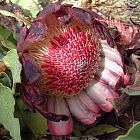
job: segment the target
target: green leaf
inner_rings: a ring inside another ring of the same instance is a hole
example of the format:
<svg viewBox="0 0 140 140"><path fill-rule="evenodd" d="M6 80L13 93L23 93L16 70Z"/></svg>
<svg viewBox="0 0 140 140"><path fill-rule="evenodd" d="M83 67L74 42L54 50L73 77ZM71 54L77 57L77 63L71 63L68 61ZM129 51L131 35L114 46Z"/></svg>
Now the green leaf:
<svg viewBox="0 0 140 140"><path fill-rule="evenodd" d="M25 10L27 11L31 11L29 12L33 15L31 16L35 18L37 14L41 9L41 5L39 4L38 0L27 0L25 3L25 0L10 0L11 2L20 6Z"/></svg>
<svg viewBox="0 0 140 140"><path fill-rule="evenodd" d="M11 49L3 59L3 61L5 64L11 71L13 79L13 88L12 88L14 91L15 83L20 83L21 81L20 75L21 73L22 66L19 60L19 57L18 57L16 49L12 49L12 51Z"/></svg>
<svg viewBox="0 0 140 140"><path fill-rule="evenodd" d="M0 24L0 38L1 36L6 39L9 37L9 36L11 32L2 26Z"/></svg>
<svg viewBox="0 0 140 140"><path fill-rule="evenodd" d="M4 72L0 73L0 84L1 82L4 86L11 87L12 83L12 82L9 76Z"/></svg>
<svg viewBox="0 0 140 140"><path fill-rule="evenodd" d="M14 111L15 101L11 91L10 88L3 86L0 82L0 123L9 131L11 136L12 136L14 140L21 140L20 133L20 129L19 120L16 118L14 118Z"/></svg>
<svg viewBox="0 0 140 140"><path fill-rule="evenodd" d="M119 136L116 140L140 140L140 122L137 123L129 130L127 134L123 136Z"/></svg>
<svg viewBox="0 0 140 140"><path fill-rule="evenodd" d="M2 52L0 52L0 58L1 60L4 56ZM1 48L1 44L0 46ZM0 51L1 51L1 50L0 49Z"/></svg>
<svg viewBox="0 0 140 140"><path fill-rule="evenodd" d="M41 114L37 112L37 113L26 112L25 114L24 112L24 122L26 122L26 124L30 129L35 136L37 136L45 133L46 131L47 133L47 121Z"/></svg>
<svg viewBox="0 0 140 140"><path fill-rule="evenodd" d="M1 37L0 38L2 45L10 50L11 49L15 49L16 47L16 45L10 41Z"/></svg>
<svg viewBox="0 0 140 140"><path fill-rule="evenodd" d="M0 14L4 15L5 16L9 16L17 19L17 20L21 21L26 25L30 26L30 23L27 19L20 15L15 13L10 12L6 10L1 10L0 8Z"/></svg>
<svg viewBox="0 0 140 140"><path fill-rule="evenodd" d="M47 131L47 120L39 113L38 112L36 113L31 112L26 110L25 112L25 106L22 100L21 99L17 99L16 102L16 115L19 116L22 127L27 126L34 135L35 136L37 136L43 134Z"/></svg>
<svg viewBox="0 0 140 140"><path fill-rule="evenodd" d="M82 136L82 132L86 129L86 126L80 122L74 119L73 122L74 120L74 128L73 132L75 136Z"/></svg>
<svg viewBox="0 0 140 140"><path fill-rule="evenodd" d="M5 58L3 57L7 54L7 50L1 43L0 41L0 62L2 58Z"/></svg>
<svg viewBox="0 0 140 140"><path fill-rule="evenodd" d="M90 129L86 130L84 133L84 135L98 136L101 135L108 133L111 133L119 130L119 129L111 125L105 124L101 124L103 125L99 125Z"/></svg>
<svg viewBox="0 0 140 140"><path fill-rule="evenodd" d="M132 90L128 88L121 88L121 90L129 95L133 96L137 96L140 95L140 91L138 90Z"/></svg>

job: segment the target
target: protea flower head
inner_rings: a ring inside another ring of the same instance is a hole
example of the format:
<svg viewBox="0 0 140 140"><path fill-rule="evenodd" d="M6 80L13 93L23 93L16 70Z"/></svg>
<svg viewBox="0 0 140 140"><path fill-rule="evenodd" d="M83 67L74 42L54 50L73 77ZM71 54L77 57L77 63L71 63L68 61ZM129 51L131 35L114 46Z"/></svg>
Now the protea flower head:
<svg viewBox="0 0 140 140"><path fill-rule="evenodd" d="M21 91L21 95L24 100L31 108L40 112L48 119L48 124L50 132L54 135L62 136L63 135L69 135L73 129L73 125L72 116L73 116L84 124L91 124L95 122L98 117L100 117L101 111L109 112L114 108L110 101L114 99L118 98L119 94L117 92L118 87L126 85L129 81L129 76L127 72L117 45L108 31L108 25L102 21L102 18L92 11L72 7L71 5L61 5L59 2L54 4L50 4L39 13L37 18L32 23L31 27L28 29L26 26L21 30L20 37L18 44L18 51L23 65Z"/></svg>

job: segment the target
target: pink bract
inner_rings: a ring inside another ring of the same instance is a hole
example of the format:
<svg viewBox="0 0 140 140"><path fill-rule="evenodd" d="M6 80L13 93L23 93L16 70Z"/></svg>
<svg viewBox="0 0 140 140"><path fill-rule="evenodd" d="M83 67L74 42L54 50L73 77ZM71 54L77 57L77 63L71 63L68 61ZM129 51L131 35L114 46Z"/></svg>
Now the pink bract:
<svg viewBox="0 0 140 140"><path fill-rule="evenodd" d="M94 123L100 115L101 110L109 112L114 108L110 101L120 97L117 91L119 87L127 85L129 81L129 75L123 62L123 60L119 50L121 50L110 34L108 25L103 20L103 19L94 12L89 10L72 7L71 5L62 5L58 3L47 5L38 15L36 19L32 23L31 27L29 29L25 26L21 31L18 43L18 50L23 68L22 73L21 96L28 106L35 110L37 110L48 119L48 124L50 132L54 135L60 136L69 135L73 130L73 125L72 116L83 123L88 125Z"/></svg>

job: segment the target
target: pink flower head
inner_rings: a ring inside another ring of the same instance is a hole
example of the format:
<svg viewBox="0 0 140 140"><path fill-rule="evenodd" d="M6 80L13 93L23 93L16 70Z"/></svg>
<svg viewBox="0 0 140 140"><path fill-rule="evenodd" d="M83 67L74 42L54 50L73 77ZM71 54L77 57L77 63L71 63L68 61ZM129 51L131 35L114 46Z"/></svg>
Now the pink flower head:
<svg viewBox="0 0 140 140"><path fill-rule="evenodd" d="M110 101L118 97L117 89L121 86L126 85L129 81L129 76L123 63L121 55L118 50L118 47L108 31L108 25L102 21L102 18L92 11L72 7L71 5L61 5L59 2L54 4L50 4L39 13L37 18L32 23L31 27L28 30L26 26L21 30L20 37L18 44L18 51L23 65L21 91L21 95L24 100L32 109L37 110L45 116L48 120L49 131L54 135L62 136L63 135L69 135L73 129L73 125L72 116L73 116L84 124L91 124L95 122L98 116L100 118L100 111L110 112L113 108L113 106Z"/></svg>

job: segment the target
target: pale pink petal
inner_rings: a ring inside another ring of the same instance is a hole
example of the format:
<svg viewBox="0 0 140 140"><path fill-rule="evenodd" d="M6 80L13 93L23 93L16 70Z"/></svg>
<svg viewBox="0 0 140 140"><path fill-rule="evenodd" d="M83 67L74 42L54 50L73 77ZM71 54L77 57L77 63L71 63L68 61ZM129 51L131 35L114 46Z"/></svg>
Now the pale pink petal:
<svg viewBox="0 0 140 140"><path fill-rule="evenodd" d="M102 55L117 63L121 66L123 66L121 56L119 52L118 52L116 48L113 48L109 47L109 45L106 40L101 40L102 48L103 53L102 51L103 54Z"/></svg>
<svg viewBox="0 0 140 140"><path fill-rule="evenodd" d="M78 94L80 95L78 95L83 104L90 110L96 113L99 113L100 109L97 105L97 104L94 103L87 94L83 91Z"/></svg>
<svg viewBox="0 0 140 140"><path fill-rule="evenodd" d="M128 84L130 80L130 76L127 70L125 74L123 69L125 68L119 65L114 61L110 60L110 59L106 57L104 58L103 58L100 65L101 67L109 70L113 72L114 73L115 73L120 76L121 76L121 80L122 82L120 83L124 83L122 84L127 85Z"/></svg>
<svg viewBox="0 0 140 140"><path fill-rule="evenodd" d="M112 99L119 97L118 96L118 94L108 86L100 82L94 80L93 83L89 84L91 85L89 86L85 89L87 94L88 94L89 97L103 110L107 112L110 112L113 108L112 104L107 100Z"/></svg>
<svg viewBox="0 0 140 140"><path fill-rule="evenodd" d="M111 48L111 47L107 42L107 40L100 40L102 45L102 47L107 48Z"/></svg>
<svg viewBox="0 0 140 140"><path fill-rule="evenodd" d="M62 121L58 122L48 121L48 124L49 130L53 136L54 135L61 136L68 135L72 132L73 128L73 123L72 118L70 114L69 109L65 100L62 98L61 97L49 96L48 101L48 111L53 113L60 114L64 114L70 117L68 121Z"/></svg>
<svg viewBox="0 0 140 140"><path fill-rule="evenodd" d="M123 76L124 74L122 66L119 65L115 62L107 58L103 58L105 59L102 59L101 66L103 68L113 71L113 72L119 74L117 75Z"/></svg>
<svg viewBox="0 0 140 140"><path fill-rule="evenodd" d="M79 96L74 96L69 99L67 99L68 104L71 112L74 117L77 118L77 119L85 124L91 124L95 122L97 117L98 115L99 117L99 115L93 112L92 112L89 110L88 109L82 102L78 97Z"/></svg>
<svg viewBox="0 0 140 140"><path fill-rule="evenodd" d="M107 83L107 85L109 85L114 88L115 88L120 81L120 77L121 78L118 74L116 74L111 71L107 69L104 69L97 72L98 77Z"/></svg>
<svg viewBox="0 0 140 140"><path fill-rule="evenodd" d="M119 53L118 55L113 49L114 48L102 48L103 52L103 55L109 59L114 61L120 65L121 66L123 66L122 61Z"/></svg>

